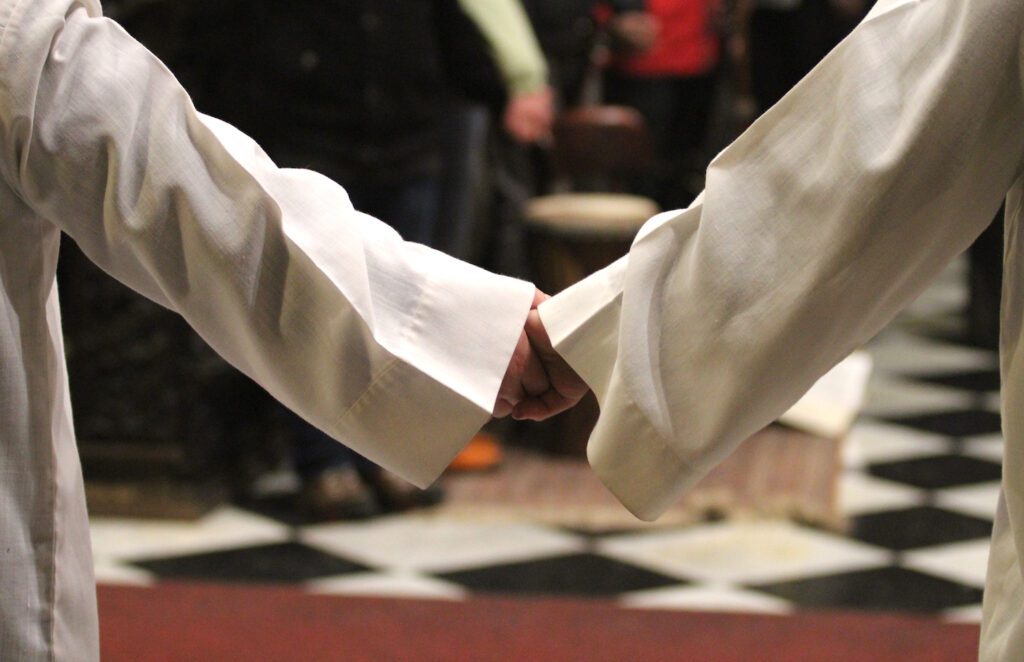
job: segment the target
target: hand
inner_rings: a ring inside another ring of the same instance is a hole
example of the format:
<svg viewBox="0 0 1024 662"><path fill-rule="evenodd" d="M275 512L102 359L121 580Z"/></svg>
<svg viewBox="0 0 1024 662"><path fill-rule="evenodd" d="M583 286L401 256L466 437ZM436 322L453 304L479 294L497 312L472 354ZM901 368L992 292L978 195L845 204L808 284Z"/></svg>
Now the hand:
<svg viewBox="0 0 1024 662"><path fill-rule="evenodd" d="M840 16L847 19L854 19L859 18L864 11L865 7L865 0L832 0L833 7Z"/></svg>
<svg viewBox="0 0 1024 662"><path fill-rule="evenodd" d="M659 26L657 19L652 15L643 11L628 11L616 15L608 26L613 39L613 48L632 54L641 53L649 50L654 46L658 36Z"/></svg>
<svg viewBox="0 0 1024 662"><path fill-rule="evenodd" d="M589 390L588 386L558 353L553 347L546 330L536 309L548 296L538 290L526 323L525 330L534 351L543 365L549 385L545 391L522 400L513 410L512 417L518 420L531 420L540 421L562 412L577 404Z"/></svg>
<svg viewBox="0 0 1024 662"><path fill-rule="evenodd" d="M514 351L499 390L492 414L496 418L503 418L511 414L517 406L527 398L539 396L550 389L550 383L537 355L530 343L524 329L521 334Z"/></svg>
<svg viewBox="0 0 1024 662"><path fill-rule="evenodd" d="M534 92L519 94L512 98L505 109L503 121L505 129L514 139L523 144L536 143L550 134L554 113L554 96L550 87L545 86Z"/></svg>

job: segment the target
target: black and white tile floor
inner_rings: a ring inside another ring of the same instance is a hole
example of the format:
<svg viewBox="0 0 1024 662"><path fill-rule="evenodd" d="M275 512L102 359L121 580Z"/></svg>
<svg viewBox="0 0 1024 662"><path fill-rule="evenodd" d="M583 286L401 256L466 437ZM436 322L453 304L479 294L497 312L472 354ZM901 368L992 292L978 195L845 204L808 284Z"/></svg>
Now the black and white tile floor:
<svg viewBox="0 0 1024 662"><path fill-rule="evenodd" d="M953 620L978 620L992 519L998 495L1002 448L998 410L999 383L996 354L952 342L963 303L961 267L957 266L869 346L876 363L865 409L847 441L840 491L851 528L844 536L784 521L715 522L697 526L601 534L585 533L521 521L500 523L438 518L427 513L383 518L367 522L298 526L238 507L222 507L196 523L93 519L93 536L97 575L99 582L148 584L164 579L293 583L323 593L461 599L476 592L606 597L632 607L785 613L797 609L867 609L940 614Z"/></svg>

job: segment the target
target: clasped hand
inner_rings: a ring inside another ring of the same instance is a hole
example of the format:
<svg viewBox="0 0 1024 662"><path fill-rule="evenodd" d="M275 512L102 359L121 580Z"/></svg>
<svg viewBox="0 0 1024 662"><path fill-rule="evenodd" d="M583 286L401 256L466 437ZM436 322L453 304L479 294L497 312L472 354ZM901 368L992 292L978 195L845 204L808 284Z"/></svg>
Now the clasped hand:
<svg viewBox="0 0 1024 662"><path fill-rule="evenodd" d="M537 290L534 301L501 385L492 415L499 418L511 415L515 419L541 421L562 412L577 404L589 389L587 385L554 349L536 309L549 296Z"/></svg>

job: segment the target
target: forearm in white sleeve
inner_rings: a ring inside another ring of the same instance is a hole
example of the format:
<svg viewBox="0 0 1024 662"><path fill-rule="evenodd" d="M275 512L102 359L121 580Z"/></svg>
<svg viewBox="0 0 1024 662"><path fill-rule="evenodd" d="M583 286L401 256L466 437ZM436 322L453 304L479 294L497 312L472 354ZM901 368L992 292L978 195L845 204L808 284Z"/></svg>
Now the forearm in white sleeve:
<svg viewBox="0 0 1024 662"><path fill-rule="evenodd" d="M590 461L607 485L638 516L651 520L746 438L779 416L829 368L878 331L989 223L1020 170L1024 144L1021 66L1021 40L1024 4L981 0L882 0L865 22L784 99L711 163L703 196L687 210L657 216L642 230L627 258L542 305L540 314L557 348L596 389L603 409L589 446Z"/></svg>
<svg viewBox="0 0 1024 662"><path fill-rule="evenodd" d="M434 479L466 440L487 420L532 300L532 285L486 272L419 245L407 243L382 222L354 211L342 187L313 172L277 168L253 141L226 124L196 113L187 95L162 64L114 23L100 17L97 3L62 0L15 1L0 42L0 172L39 215L64 229L100 267L135 289L182 314L216 350L308 420L371 459L422 486Z"/></svg>

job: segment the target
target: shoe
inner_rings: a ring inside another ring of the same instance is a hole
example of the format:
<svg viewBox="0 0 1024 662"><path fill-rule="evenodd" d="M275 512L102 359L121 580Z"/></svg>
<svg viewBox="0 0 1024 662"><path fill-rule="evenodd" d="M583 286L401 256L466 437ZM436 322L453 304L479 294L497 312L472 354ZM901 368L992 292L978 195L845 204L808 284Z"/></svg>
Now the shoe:
<svg viewBox="0 0 1024 662"><path fill-rule="evenodd" d="M386 512L398 512L437 505L444 499L444 493L441 487L435 484L425 489L421 489L407 482L391 472L377 467L362 472L362 476L367 485L372 489L378 501Z"/></svg>
<svg viewBox="0 0 1024 662"><path fill-rule="evenodd" d="M484 471L493 469L501 464L503 457L502 449L500 443L496 437L490 434L482 432L474 436L469 443L454 459L448 467L454 471Z"/></svg>
<svg viewBox="0 0 1024 662"><path fill-rule="evenodd" d="M368 488L354 467L346 465L327 469L303 484L299 497L301 508L309 515L317 520L336 520L365 519L382 513L381 505L373 491Z"/></svg>

